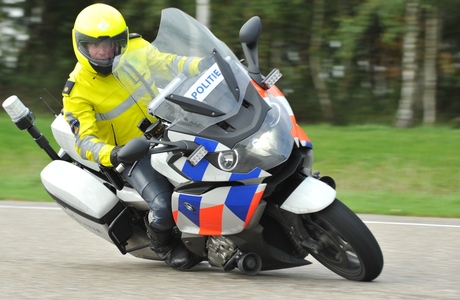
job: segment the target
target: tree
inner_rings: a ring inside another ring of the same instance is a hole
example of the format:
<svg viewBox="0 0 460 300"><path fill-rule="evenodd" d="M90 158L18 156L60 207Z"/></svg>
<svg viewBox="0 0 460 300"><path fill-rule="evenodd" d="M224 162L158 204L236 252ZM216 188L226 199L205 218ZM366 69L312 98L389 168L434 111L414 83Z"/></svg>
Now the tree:
<svg viewBox="0 0 460 300"><path fill-rule="evenodd" d="M239 58L244 58L238 36L241 25L255 14L262 18L263 30L259 45L259 60L262 73L267 75L275 66L284 74L278 85L286 94L300 122L331 122L338 124L381 122L406 127L421 121L426 125L460 116L460 102L456 97L460 92L460 34L458 0L289 0L255 1L233 0L212 1L208 0L189 1L185 0L108 0L103 2L113 5L123 13L131 31L139 33L150 42L156 37L162 8L177 7L192 16L197 15L197 3L208 3L211 10L210 26L217 37L225 42ZM98 1L92 0L68 1L42 0L0 1L0 24L2 31L0 50L0 96L5 98L13 92L33 107L46 88L58 98L63 85L76 61L72 48L70 32L76 16L84 7ZM11 7L23 8L23 16L11 15ZM336 76L336 70L340 70L343 75Z"/></svg>
<svg viewBox="0 0 460 300"><path fill-rule="evenodd" d="M210 19L210 0L196 0L196 19L203 24L209 28L210 28L210 23L209 25Z"/></svg>
<svg viewBox="0 0 460 300"><path fill-rule="evenodd" d="M424 49L425 53L424 58L424 81L423 88L424 86L423 99L423 124L428 125L433 125L436 120L436 99L437 73L437 63L438 49L440 26L439 15L439 11L437 7L431 6L426 9L426 14L427 18L425 24L425 45Z"/></svg>
<svg viewBox="0 0 460 300"><path fill-rule="evenodd" d="M320 33L323 29L324 15L324 0L313 0L313 15L309 56L309 60L312 79L317 93L320 106L322 110L324 119L329 123L333 123L334 115L333 116L332 104L324 77L325 72L323 71L321 63L321 58L320 54L322 45L322 38Z"/></svg>
<svg viewBox="0 0 460 300"><path fill-rule="evenodd" d="M402 83L401 98L397 112L395 126L399 128L405 128L412 125L414 112L413 111L413 105L416 86L416 76L417 66L416 62L417 54L417 40L419 32L419 24L418 20L419 16L419 5L417 0L407 0L406 5L406 13L405 18L406 28L406 32L404 36L403 47Z"/></svg>

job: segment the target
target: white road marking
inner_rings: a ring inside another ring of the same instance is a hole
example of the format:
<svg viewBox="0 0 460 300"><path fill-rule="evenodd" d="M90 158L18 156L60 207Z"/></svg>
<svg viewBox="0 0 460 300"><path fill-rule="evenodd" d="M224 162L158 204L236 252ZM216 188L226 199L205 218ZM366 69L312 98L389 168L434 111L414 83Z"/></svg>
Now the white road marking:
<svg viewBox="0 0 460 300"><path fill-rule="evenodd" d="M456 228L460 228L460 225L456 225L440 224L435 224L417 223L413 223L395 222L391 222L371 221L363 221L364 223L373 224L395 225L417 226L434 227L439 227Z"/></svg>
<svg viewBox="0 0 460 300"><path fill-rule="evenodd" d="M61 208L59 207L48 207L50 206L45 207L37 206L24 206L20 205L16 206L12 205L1 205L0 203L0 208L9 209L25 209L42 210L61 210Z"/></svg>
<svg viewBox="0 0 460 300"><path fill-rule="evenodd" d="M371 224L393 225L412 226L434 227L455 228L460 228L460 225L437 224L420 223L400 222L396 222L374 221L367 221L363 220L364 223ZM36 206L8 205L4 205L0 204L0 209L21 209L44 210L61 210L61 208L59 207L43 206Z"/></svg>

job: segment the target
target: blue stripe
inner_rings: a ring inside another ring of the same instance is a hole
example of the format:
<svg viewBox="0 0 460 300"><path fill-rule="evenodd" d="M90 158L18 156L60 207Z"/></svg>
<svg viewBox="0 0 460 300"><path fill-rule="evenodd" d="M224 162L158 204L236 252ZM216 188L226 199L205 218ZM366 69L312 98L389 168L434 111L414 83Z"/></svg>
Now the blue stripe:
<svg viewBox="0 0 460 300"><path fill-rule="evenodd" d="M196 166L192 166L187 160L182 169L182 172L191 179L195 181L202 181L204 175L209 164L209 163L206 159L202 159Z"/></svg>
<svg viewBox="0 0 460 300"><path fill-rule="evenodd" d="M226 199L225 204L235 215L243 221L245 221L246 217L255 194L258 187L256 183L255 185L241 186L235 186L231 188Z"/></svg>
<svg viewBox="0 0 460 300"><path fill-rule="evenodd" d="M195 181L202 181L203 178L209 163L206 159L202 159L194 168L187 160L182 169L182 172L191 179ZM193 141L198 144L203 145L208 152L214 152L218 145L218 142L212 140L196 137Z"/></svg>
<svg viewBox="0 0 460 300"><path fill-rule="evenodd" d="M191 221L198 226L199 226L200 208L202 198L201 196L197 196L180 194L179 196L178 207L179 212L180 212L184 215ZM189 211L191 210L187 209L184 203L188 203L190 205L194 208L194 211Z"/></svg>

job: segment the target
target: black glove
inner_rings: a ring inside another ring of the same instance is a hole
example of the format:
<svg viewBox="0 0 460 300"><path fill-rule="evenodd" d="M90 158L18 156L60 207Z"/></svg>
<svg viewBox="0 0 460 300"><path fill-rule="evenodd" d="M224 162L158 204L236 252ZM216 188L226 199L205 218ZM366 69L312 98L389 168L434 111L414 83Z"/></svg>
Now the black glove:
<svg viewBox="0 0 460 300"><path fill-rule="evenodd" d="M212 56L210 55L206 55L208 56L203 57L199 63L198 68L200 72L201 72L207 69L213 65L214 64L214 60Z"/></svg>
<svg viewBox="0 0 460 300"><path fill-rule="evenodd" d="M118 157L118 152L121 150L122 146L115 146L111 152L110 156L110 160L114 168L116 168L121 162Z"/></svg>

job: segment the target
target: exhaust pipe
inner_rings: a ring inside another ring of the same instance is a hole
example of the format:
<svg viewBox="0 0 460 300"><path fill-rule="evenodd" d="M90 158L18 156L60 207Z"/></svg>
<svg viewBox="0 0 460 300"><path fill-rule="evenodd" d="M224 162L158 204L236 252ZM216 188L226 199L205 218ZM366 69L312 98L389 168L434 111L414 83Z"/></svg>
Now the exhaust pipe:
<svg viewBox="0 0 460 300"><path fill-rule="evenodd" d="M237 264L239 270L244 273L252 276L256 275L261 271L262 267L262 261L259 255L251 252L252 253L247 253L243 255L238 259Z"/></svg>

